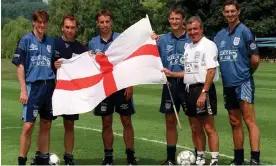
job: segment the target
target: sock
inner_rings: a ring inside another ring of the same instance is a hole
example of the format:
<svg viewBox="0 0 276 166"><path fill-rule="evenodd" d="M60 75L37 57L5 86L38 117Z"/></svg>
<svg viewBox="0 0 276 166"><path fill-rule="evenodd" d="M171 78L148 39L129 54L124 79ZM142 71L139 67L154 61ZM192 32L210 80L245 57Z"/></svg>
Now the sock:
<svg viewBox="0 0 276 166"><path fill-rule="evenodd" d="M258 163L260 160L260 151L251 151L251 159L253 159L257 161Z"/></svg>
<svg viewBox="0 0 276 166"><path fill-rule="evenodd" d="M50 154L48 153L44 153L46 154L39 153L41 154L37 155L36 159L37 158L36 164L39 165L49 165L49 158Z"/></svg>
<svg viewBox="0 0 276 166"><path fill-rule="evenodd" d="M134 160L134 153L135 153L134 149L130 148L127 148L125 152L127 155L127 160Z"/></svg>
<svg viewBox="0 0 276 166"><path fill-rule="evenodd" d="M113 162L113 148L109 149L104 149L105 156L105 160L109 162Z"/></svg>
<svg viewBox="0 0 276 166"><path fill-rule="evenodd" d="M219 152L211 152L211 158L212 156L211 161L211 163L218 162L219 154Z"/></svg>
<svg viewBox="0 0 276 166"><path fill-rule="evenodd" d="M234 159L237 164L240 165L244 163L244 149L234 149Z"/></svg>
<svg viewBox="0 0 276 166"><path fill-rule="evenodd" d="M177 145L167 145L167 160L174 161L175 161L176 146Z"/></svg>
<svg viewBox="0 0 276 166"><path fill-rule="evenodd" d="M197 155L198 153L196 161L196 165L201 165L205 164L205 151L199 151L198 150Z"/></svg>
<svg viewBox="0 0 276 166"><path fill-rule="evenodd" d="M195 156L196 158L198 154L197 151L198 153L196 146L194 149Z"/></svg>
<svg viewBox="0 0 276 166"><path fill-rule="evenodd" d="M73 159L73 155L68 153L64 153L63 157L64 155L64 160Z"/></svg>
<svg viewBox="0 0 276 166"><path fill-rule="evenodd" d="M18 160L18 165L26 165L27 157L20 157L19 155Z"/></svg>

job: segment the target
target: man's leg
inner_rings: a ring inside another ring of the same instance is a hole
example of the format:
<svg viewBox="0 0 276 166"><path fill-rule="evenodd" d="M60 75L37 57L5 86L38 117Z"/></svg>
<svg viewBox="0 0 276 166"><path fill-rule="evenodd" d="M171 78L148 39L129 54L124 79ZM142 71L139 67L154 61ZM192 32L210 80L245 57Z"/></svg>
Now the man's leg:
<svg viewBox="0 0 276 166"><path fill-rule="evenodd" d="M249 132L250 143L251 149L251 161L252 163L254 159L256 162L254 165L256 164L258 165L260 161L260 134L259 129L256 122L255 114L254 105L249 103L246 101L240 101L240 105L241 111L243 115L243 119L244 119L246 125Z"/></svg>
<svg viewBox="0 0 276 166"><path fill-rule="evenodd" d="M68 119L67 120L64 116L63 120L65 132L64 133L64 151L65 149L64 153L64 157L65 165L75 165L75 163L72 152L73 152L75 136L74 138L74 120Z"/></svg>
<svg viewBox="0 0 276 166"><path fill-rule="evenodd" d="M134 132L132 124L131 116L120 116L121 121L123 125L124 130L123 132L123 136L126 147L126 151L128 164L135 165L137 164L134 155L135 151L134 150Z"/></svg>
<svg viewBox="0 0 276 166"><path fill-rule="evenodd" d="M31 145L31 139L34 127L35 122L24 122L24 123L20 138L20 153L18 159L18 164L21 165L26 165L27 157L28 152Z"/></svg>
<svg viewBox="0 0 276 166"><path fill-rule="evenodd" d="M196 164L199 165L204 165L205 163L205 145L206 139L202 124L201 123L199 118L197 117L195 117L189 116L189 121L191 129L194 134L197 148L198 152L198 155L196 160Z"/></svg>
<svg viewBox="0 0 276 166"><path fill-rule="evenodd" d="M113 139L114 141L112 125L113 120L113 116L111 115L105 115L107 116L102 116L102 135L104 147L105 157L102 164L105 165L114 163L113 162Z"/></svg>
<svg viewBox="0 0 276 166"><path fill-rule="evenodd" d="M40 118L40 126L38 136L37 144L38 148L38 152L42 153L40 154L42 155L38 156L37 164L40 165L47 165L49 160L49 156L50 138L50 131L52 122L53 121Z"/></svg>
<svg viewBox="0 0 276 166"><path fill-rule="evenodd" d="M169 112L165 114L166 126L166 131L167 149L167 161L172 161L173 163L175 162L176 146L178 138L177 125L177 121L176 116L174 112Z"/></svg>
<svg viewBox="0 0 276 166"><path fill-rule="evenodd" d="M212 165L216 165L218 164L219 150L219 139L215 126L214 120L214 116L203 116L205 117L200 117L204 127L206 134L207 132L208 139L209 149L211 153L212 159L211 158L211 163Z"/></svg>

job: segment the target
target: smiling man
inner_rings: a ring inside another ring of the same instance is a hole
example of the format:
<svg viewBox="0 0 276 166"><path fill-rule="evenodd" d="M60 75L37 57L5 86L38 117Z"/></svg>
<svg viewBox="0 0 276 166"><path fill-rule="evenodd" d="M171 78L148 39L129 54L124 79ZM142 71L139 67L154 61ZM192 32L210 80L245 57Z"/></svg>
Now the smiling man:
<svg viewBox="0 0 276 166"><path fill-rule="evenodd" d="M56 69L57 69L61 66L61 62L56 60L62 58L68 59L72 58L73 53L76 54L80 54L86 51L84 47L80 42L75 39L78 28L78 23L76 19L73 15L65 15L63 18L62 24L62 28L61 29L63 33L62 36L55 39L55 54L56 52L55 65ZM65 132L64 135L64 146L65 150L64 153L64 157L65 165L75 165L75 161L72 154L74 145L74 121L79 119L79 114L74 114L76 115L61 115L63 116L63 120Z"/></svg>
<svg viewBox="0 0 276 166"><path fill-rule="evenodd" d="M184 72L173 72L165 68L164 70L165 74L169 77L182 78L184 77L184 83L186 84L185 93L185 113L189 118L190 126L194 134L195 143L198 153L195 165L205 165L205 133L207 134L209 147L212 157L210 165L218 165L219 149L219 139L216 130L214 122L214 117L217 113L217 101L215 85L214 86L213 80L218 66L217 55L218 52L215 43L204 37L203 30L204 32L203 25L201 19L197 16L192 16L187 22L187 31L190 38L193 41L185 47L184 58Z"/></svg>
<svg viewBox="0 0 276 166"><path fill-rule="evenodd" d="M231 164L240 165L244 163L244 137L242 123L242 119L243 119L247 127L249 134L251 149L251 159L250 164L255 165L260 165L260 133L256 122L254 106L254 94L255 90L253 76L252 76L258 67L259 61L258 49L255 40L255 38L249 28L242 24L239 19L240 11L240 7L235 0L227 0L223 6L223 14L228 23L228 27L218 32L214 40L217 46L219 53L219 61L223 84L225 107L228 111L229 116L229 120L232 130L234 145L234 159Z"/></svg>
<svg viewBox="0 0 276 166"><path fill-rule="evenodd" d="M18 165L26 165L28 151L31 145L31 140L37 116L40 115L40 124L37 142L37 148L38 150L35 158L32 164L39 165L49 165L49 155L50 135L51 123L55 118L52 113L52 96L55 86L55 74L53 70L54 40L51 38L45 35L48 23L49 17L48 13L43 10L38 10L34 12L32 17L33 31L23 36L19 41L14 55L12 61L12 63L16 65L20 87L20 101L23 105L23 115L22 119L24 122L20 138L20 153L18 159Z"/></svg>

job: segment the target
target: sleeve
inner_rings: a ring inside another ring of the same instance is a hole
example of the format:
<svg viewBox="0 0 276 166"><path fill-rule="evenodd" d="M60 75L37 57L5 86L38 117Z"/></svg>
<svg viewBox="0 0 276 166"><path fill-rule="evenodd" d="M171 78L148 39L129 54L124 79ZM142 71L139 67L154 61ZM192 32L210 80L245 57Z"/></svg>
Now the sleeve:
<svg viewBox="0 0 276 166"><path fill-rule="evenodd" d="M56 43L55 40L52 48L53 49L52 52L51 66L54 73L56 74L56 70L57 71L54 65L55 61L58 60L56 49Z"/></svg>
<svg viewBox="0 0 276 166"><path fill-rule="evenodd" d="M25 42L24 38L20 38L22 39L18 39L20 40L18 41L16 49L12 59L12 63L16 65L18 65L23 64L21 65L25 66L27 53L26 44L26 40Z"/></svg>
<svg viewBox="0 0 276 166"><path fill-rule="evenodd" d="M255 37L250 29L243 31L242 35L243 35L244 44L247 51L250 56L254 54L259 54L258 48L255 40Z"/></svg>
<svg viewBox="0 0 276 166"><path fill-rule="evenodd" d="M208 49L206 49L204 59L207 69L213 68L217 68L215 67L219 66L218 61L218 50L215 44L216 43L211 42L213 43L210 43Z"/></svg>
<svg viewBox="0 0 276 166"><path fill-rule="evenodd" d="M88 50L92 50L94 52L92 45L92 41L93 39L89 41L88 46Z"/></svg>

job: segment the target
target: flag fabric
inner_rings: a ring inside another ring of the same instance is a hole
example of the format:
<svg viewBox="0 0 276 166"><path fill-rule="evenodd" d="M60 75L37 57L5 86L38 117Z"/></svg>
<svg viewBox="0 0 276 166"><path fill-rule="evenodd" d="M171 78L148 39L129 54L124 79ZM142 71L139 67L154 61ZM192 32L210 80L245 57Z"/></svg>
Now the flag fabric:
<svg viewBox="0 0 276 166"><path fill-rule="evenodd" d="M65 114L78 114L91 111L102 101L113 93L117 91L131 86L143 84L162 84L166 83L166 77L161 71L163 67L159 54L157 46L155 41L151 39L152 29L148 18L143 18L126 30L115 40L113 42L105 53L106 56L102 56L91 54L88 52L79 55L75 55L70 59L59 59L63 62L57 73L57 84L52 98L53 114L55 116Z"/></svg>

